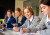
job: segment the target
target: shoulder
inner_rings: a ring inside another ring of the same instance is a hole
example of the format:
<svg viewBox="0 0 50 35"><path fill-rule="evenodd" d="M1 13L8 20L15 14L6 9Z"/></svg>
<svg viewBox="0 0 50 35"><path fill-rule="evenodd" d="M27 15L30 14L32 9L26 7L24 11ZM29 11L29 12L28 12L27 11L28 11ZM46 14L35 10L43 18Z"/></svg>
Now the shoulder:
<svg viewBox="0 0 50 35"><path fill-rule="evenodd" d="M41 21L43 21L43 22L47 19L47 15L44 15Z"/></svg>
<svg viewBox="0 0 50 35"><path fill-rule="evenodd" d="M34 19L40 19L39 16L34 16Z"/></svg>
<svg viewBox="0 0 50 35"><path fill-rule="evenodd" d="M38 16L34 16L33 22L40 22L40 18Z"/></svg>
<svg viewBox="0 0 50 35"><path fill-rule="evenodd" d="M44 22L47 18L47 15L44 15L41 20L42 21Z"/></svg>
<svg viewBox="0 0 50 35"><path fill-rule="evenodd" d="M34 16L34 18L40 18L38 16Z"/></svg>
<svg viewBox="0 0 50 35"><path fill-rule="evenodd" d="M17 16L17 20L19 17L20 16Z"/></svg>
<svg viewBox="0 0 50 35"><path fill-rule="evenodd" d="M26 18L24 15L23 18Z"/></svg>
<svg viewBox="0 0 50 35"><path fill-rule="evenodd" d="M15 19L13 16L11 18L12 20Z"/></svg>
<svg viewBox="0 0 50 35"><path fill-rule="evenodd" d="M26 17L24 16L23 15L22 20L26 20Z"/></svg>
<svg viewBox="0 0 50 35"><path fill-rule="evenodd" d="M8 17L8 15L6 18L7 21Z"/></svg>
<svg viewBox="0 0 50 35"><path fill-rule="evenodd" d="M28 20L27 18L25 22L26 22L27 24Z"/></svg>
<svg viewBox="0 0 50 35"><path fill-rule="evenodd" d="M43 19L47 17L47 15L44 15L42 19Z"/></svg>

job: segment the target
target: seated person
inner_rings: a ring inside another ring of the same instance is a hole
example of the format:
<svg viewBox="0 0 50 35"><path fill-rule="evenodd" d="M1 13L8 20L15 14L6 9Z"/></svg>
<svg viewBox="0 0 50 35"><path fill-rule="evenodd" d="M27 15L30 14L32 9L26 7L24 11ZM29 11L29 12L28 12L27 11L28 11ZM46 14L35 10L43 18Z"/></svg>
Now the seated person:
<svg viewBox="0 0 50 35"><path fill-rule="evenodd" d="M49 34L50 35L49 31L50 33L50 0L41 0L40 5L44 14L47 14L45 15L44 16L40 22L39 25L36 26L36 29L39 30L40 30L39 34L40 32L44 35L44 34L47 35ZM47 28L42 31L43 27L44 29L46 26ZM44 31L45 31L45 32L44 33Z"/></svg>
<svg viewBox="0 0 50 35"><path fill-rule="evenodd" d="M36 27L39 23L39 17L35 16L34 17L34 13L31 7L30 8L29 6L25 8L23 12L25 17L27 18L25 22L22 26L18 28L19 27L13 27L13 30L16 31L20 31L22 33L33 32L37 30L33 30L33 27ZM22 27L22 28L21 29L21 27Z"/></svg>
<svg viewBox="0 0 50 35"><path fill-rule="evenodd" d="M7 16L4 22L2 23L4 24L8 24L6 25L7 27L8 28L13 28L13 24L17 22L16 21L14 17L13 18L11 10L8 10L7 12Z"/></svg>
<svg viewBox="0 0 50 35"><path fill-rule="evenodd" d="M16 20L17 24L16 26L19 27L23 25L26 19L26 17L22 15L22 12L20 8L16 8L18 9L15 9L15 13L17 16L17 22ZM14 23L13 25L15 25Z"/></svg>

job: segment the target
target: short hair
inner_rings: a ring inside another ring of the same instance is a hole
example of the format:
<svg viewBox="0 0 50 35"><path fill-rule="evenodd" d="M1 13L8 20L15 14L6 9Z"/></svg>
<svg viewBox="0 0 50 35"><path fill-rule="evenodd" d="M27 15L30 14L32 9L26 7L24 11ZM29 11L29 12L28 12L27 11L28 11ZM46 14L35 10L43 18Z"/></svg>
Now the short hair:
<svg viewBox="0 0 50 35"><path fill-rule="evenodd" d="M20 12L21 10L22 9L19 8L15 9L15 10Z"/></svg>
<svg viewBox="0 0 50 35"><path fill-rule="evenodd" d="M40 4L44 4L45 5L50 6L50 0L41 0Z"/></svg>
<svg viewBox="0 0 50 35"><path fill-rule="evenodd" d="M9 9L6 11L9 12L12 14L12 11Z"/></svg>
<svg viewBox="0 0 50 35"><path fill-rule="evenodd" d="M29 6L28 6L23 9L28 9L32 14L33 16L34 14L34 13L33 9ZM23 12L24 14L24 11Z"/></svg>

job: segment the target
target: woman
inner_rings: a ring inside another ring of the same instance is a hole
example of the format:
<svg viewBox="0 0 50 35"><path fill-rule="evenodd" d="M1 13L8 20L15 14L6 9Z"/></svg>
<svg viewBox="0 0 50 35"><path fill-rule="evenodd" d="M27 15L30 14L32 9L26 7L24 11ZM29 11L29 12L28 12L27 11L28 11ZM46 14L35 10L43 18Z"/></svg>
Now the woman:
<svg viewBox="0 0 50 35"><path fill-rule="evenodd" d="M15 28L14 26L13 30L18 31L22 32L21 33L31 32L35 31L33 29L34 26L35 28L37 24L38 26L39 20L40 19L36 16L34 16L34 13L32 9L33 8L27 7L23 10L25 11L23 12L25 17L27 18L25 22L20 28ZM21 29L21 27L22 27L22 28Z"/></svg>
<svg viewBox="0 0 50 35"><path fill-rule="evenodd" d="M20 8L18 8L15 10L15 14L17 15L17 27L19 27L23 25L26 19L26 17L22 15L22 12Z"/></svg>
<svg viewBox="0 0 50 35"><path fill-rule="evenodd" d="M50 35L49 31L50 33L50 0L41 0L40 5L44 14L46 14L42 19L39 24L36 28L39 30L40 30L40 32L44 35L48 35L49 34ZM44 28L47 27L45 30L41 31L43 28Z"/></svg>
<svg viewBox="0 0 50 35"><path fill-rule="evenodd" d="M3 24L7 24L7 28L13 28L13 24L17 22L16 21L14 17L13 18L11 10L8 10L7 12L7 16L5 20L4 22L3 20Z"/></svg>

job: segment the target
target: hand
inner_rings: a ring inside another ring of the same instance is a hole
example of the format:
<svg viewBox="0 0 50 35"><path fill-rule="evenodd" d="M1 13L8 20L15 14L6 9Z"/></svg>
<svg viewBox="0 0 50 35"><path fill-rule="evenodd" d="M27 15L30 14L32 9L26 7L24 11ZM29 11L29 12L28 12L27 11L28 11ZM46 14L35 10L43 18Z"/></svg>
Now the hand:
<svg viewBox="0 0 50 35"><path fill-rule="evenodd" d="M23 29L23 30L25 33L29 32L29 29Z"/></svg>
<svg viewBox="0 0 50 35"><path fill-rule="evenodd" d="M40 33L40 31L37 31L37 33Z"/></svg>
<svg viewBox="0 0 50 35"><path fill-rule="evenodd" d="M18 27L13 27L13 31L18 31Z"/></svg>
<svg viewBox="0 0 50 35"><path fill-rule="evenodd" d="M6 24L5 20L4 22L3 20L2 24Z"/></svg>
<svg viewBox="0 0 50 35"><path fill-rule="evenodd" d="M15 27L17 24L11 24Z"/></svg>
<svg viewBox="0 0 50 35"><path fill-rule="evenodd" d="M20 33L22 33L23 35L24 32L22 28L20 29Z"/></svg>
<svg viewBox="0 0 50 35"><path fill-rule="evenodd" d="M21 27L20 32L21 33L25 33L29 32L29 29L23 29L25 28L22 29Z"/></svg>

